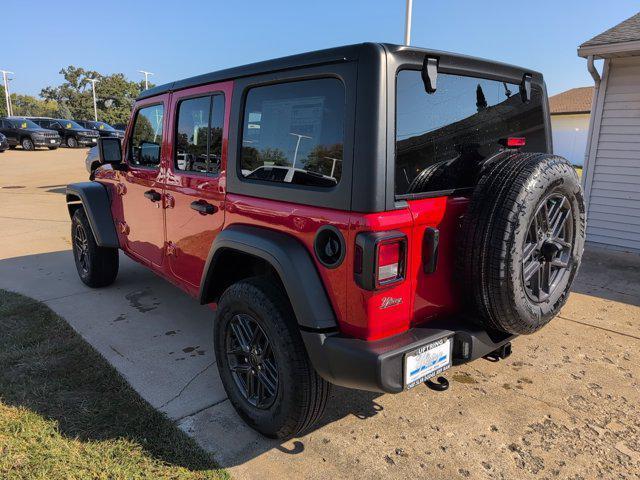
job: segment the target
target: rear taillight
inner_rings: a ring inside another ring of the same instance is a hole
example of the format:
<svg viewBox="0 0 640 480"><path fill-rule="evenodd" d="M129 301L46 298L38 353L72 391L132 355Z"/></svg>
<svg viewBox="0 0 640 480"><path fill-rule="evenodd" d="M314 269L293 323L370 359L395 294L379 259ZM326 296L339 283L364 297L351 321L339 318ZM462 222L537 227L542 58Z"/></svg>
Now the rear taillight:
<svg viewBox="0 0 640 480"><path fill-rule="evenodd" d="M401 255L401 247L400 242L396 241L389 243L383 243L378 246L377 269L377 279L379 283L395 279L397 279L400 269Z"/></svg>
<svg viewBox="0 0 640 480"><path fill-rule="evenodd" d="M386 287L404 281L407 252L407 241L405 233L394 231L390 232L366 232L357 234L354 264L354 273L357 283L366 290L374 290Z"/></svg>

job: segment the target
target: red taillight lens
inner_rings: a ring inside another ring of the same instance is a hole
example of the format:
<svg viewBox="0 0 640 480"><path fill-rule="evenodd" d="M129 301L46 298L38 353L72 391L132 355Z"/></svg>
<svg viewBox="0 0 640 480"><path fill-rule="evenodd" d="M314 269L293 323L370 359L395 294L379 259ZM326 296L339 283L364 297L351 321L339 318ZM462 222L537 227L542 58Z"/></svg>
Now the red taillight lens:
<svg viewBox="0 0 640 480"><path fill-rule="evenodd" d="M506 146L510 148L521 147L525 146L526 144L526 138L524 137L510 137L506 139Z"/></svg>
<svg viewBox="0 0 640 480"><path fill-rule="evenodd" d="M392 243L384 243L380 245L378 249L377 276L378 282L384 282L397 279L400 273L401 251L401 246L400 242L396 242Z"/></svg>
<svg viewBox="0 0 640 480"><path fill-rule="evenodd" d="M387 287L404 280L405 274L407 251L407 236L401 231L384 231L382 232L361 232L357 234L354 258L354 274L356 282L361 288L371 291Z"/></svg>

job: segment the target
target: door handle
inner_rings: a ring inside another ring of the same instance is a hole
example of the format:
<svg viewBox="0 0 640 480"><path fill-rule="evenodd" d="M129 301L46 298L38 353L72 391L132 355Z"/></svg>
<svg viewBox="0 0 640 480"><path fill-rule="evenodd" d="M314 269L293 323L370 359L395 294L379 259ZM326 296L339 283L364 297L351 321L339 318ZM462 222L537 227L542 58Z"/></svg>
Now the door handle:
<svg viewBox="0 0 640 480"><path fill-rule="evenodd" d="M200 201L195 201L190 204L190 208L199 212L204 215L209 215L214 213L218 210L214 205L210 204L205 201L199 200Z"/></svg>
<svg viewBox="0 0 640 480"><path fill-rule="evenodd" d="M161 200L161 194L157 192L154 190L151 190L144 192L144 196L148 199L153 202L156 202Z"/></svg>

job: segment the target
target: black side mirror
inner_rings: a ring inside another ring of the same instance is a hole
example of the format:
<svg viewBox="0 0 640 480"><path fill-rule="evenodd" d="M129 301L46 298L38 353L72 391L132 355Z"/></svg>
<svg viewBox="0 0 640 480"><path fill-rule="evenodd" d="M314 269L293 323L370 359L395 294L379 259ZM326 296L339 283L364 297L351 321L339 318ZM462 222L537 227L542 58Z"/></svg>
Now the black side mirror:
<svg viewBox="0 0 640 480"><path fill-rule="evenodd" d="M113 165L122 163L122 149L120 139L116 138L105 137L98 139L99 157L100 164L109 164Z"/></svg>

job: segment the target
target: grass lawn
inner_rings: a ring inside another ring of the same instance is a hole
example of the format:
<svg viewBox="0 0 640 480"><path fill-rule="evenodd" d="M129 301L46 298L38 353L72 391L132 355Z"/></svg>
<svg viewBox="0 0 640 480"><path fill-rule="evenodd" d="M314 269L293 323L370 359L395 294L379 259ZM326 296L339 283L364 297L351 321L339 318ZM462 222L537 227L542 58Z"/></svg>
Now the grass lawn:
<svg viewBox="0 0 640 480"><path fill-rule="evenodd" d="M5 479L160 479L211 479L228 478L224 471L217 469L212 459L168 419L145 402L119 375L111 366L59 317L43 304L19 295L0 290L0 478Z"/></svg>

